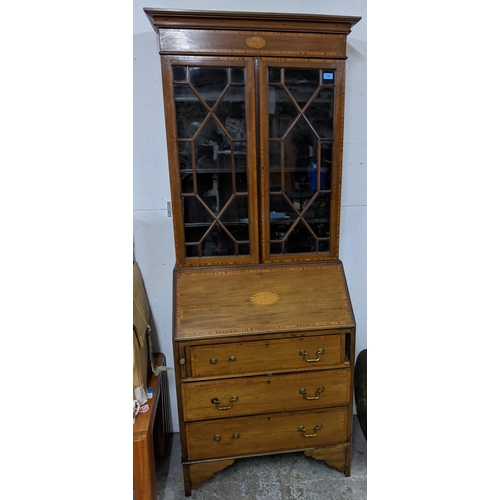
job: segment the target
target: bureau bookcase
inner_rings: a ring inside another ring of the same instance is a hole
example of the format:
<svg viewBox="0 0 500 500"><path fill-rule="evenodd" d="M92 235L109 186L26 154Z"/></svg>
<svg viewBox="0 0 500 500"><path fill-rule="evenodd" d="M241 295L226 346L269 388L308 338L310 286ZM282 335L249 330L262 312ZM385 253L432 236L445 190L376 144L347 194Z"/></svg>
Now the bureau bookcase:
<svg viewBox="0 0 500 500"><path fill-rule="evenodd" d="M159 37L159 41L176 255L173 284L173 342L185 495L238 458L299 451L350 474L355 322L339 251L339 238L346 51L347 37L359 17L313 15L144 9Z"/></svg>

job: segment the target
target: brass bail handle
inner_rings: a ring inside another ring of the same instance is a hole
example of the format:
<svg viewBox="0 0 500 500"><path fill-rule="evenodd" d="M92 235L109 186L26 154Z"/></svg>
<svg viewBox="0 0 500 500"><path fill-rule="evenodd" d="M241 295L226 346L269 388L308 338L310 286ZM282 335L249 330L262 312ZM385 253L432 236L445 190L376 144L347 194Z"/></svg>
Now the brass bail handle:
<svg viewBox="0 0 500 500"><path fill-rule="evenodd" d="M304 437L309 438L317 436L318 433L317 432L313 434L305 434L306 429L304 426L300 426L298 429L299 432L302 432ZM315 426L315 431L318 431L322 429L322 424L319 424Z"/></svg>
<svg viewBox="0 0 500 500"><path fill-rule="evenodd" d="M216 441L221 441L222 438L221 435L217 435L219 434L215 435L214 435L213 439ZM236 432L232 435L233 440L234 439L238 439L240 438L240 434Z"/></svg>
<svg viewBox="0 0 500 500"><path fill-rule="evenodd" d="M238 396L235 395L230 398L230 402L233 403L229 406L220 406L220 400L217 398L212 398L211 403L215 405L219 405L217 407L218 410L228 410L232 408L234 403L239 400Z"/></svg>
<svg viewBox="0 0 500 500"><path fill-rule="evenodd" d="M307 390L304 388L299 389L299 393L304 395L304 399L309 400L315 400L319 399L322 392L324 392L324 388L323 386L319 386L316 392L317 396L308 397L307 394Z"/></svg>
<svg viewBox="0 0 500 500"><path fill-rule="evenodd" d="M307 356L307 351L305 350L301 350L299 353L300 356L303 356L306 362L316 362L320 361L320 358L323 353L324 355L325 350L323 348L319 348L321 349L318 349L317 354L318 357L314 359L309 359L305 356Z"/></svg>

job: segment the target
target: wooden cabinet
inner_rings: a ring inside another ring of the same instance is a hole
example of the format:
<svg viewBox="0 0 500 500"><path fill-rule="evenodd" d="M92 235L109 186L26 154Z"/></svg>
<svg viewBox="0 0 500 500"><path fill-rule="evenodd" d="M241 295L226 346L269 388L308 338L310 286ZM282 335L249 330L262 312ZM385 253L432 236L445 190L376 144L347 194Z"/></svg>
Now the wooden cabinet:
<svg viewBox="0 0 500 500"><path fill-rule="evenodd" d="M176 252L173 340L186 494L240 456L303 450L310 456L321 459L349 474L352 407L352 372L354 355L355 323L341 262L338 261L346 46L346 38L358 17L255 13L191 12L145 9L159 37Z"/></svg>

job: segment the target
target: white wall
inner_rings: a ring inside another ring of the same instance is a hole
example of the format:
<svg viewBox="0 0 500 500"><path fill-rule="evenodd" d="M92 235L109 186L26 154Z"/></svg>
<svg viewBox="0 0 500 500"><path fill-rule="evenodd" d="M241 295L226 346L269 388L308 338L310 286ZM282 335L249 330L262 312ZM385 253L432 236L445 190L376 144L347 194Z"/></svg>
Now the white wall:
<svg viewBox="0 0 500 500"><path fill-rule="evenodd" d="M166 205L170 198L170 191L163 110L160 65L157 37L143 11L143 7L170 8L197 10L220 10L266 12L291 12L317 14L357 15L363 17L348 36L345 117L344 156L340 241L340 258L344 265L357 324L357 339L356 354L367 347L366 266L366 67L366 0L336 0L311 2L307 0L260 0L251 2L240 0L220 0L216 3L203 0L191 0L182 5L156 0L134 0L133 18L134 26L134 175L133 179L134 233L134 256L140 266L151 307L154 348L166 353L169 372L170 401L173 432L179 431L173 368L172 339L172 270L175 264L172 219L167 217Z"/></svg>

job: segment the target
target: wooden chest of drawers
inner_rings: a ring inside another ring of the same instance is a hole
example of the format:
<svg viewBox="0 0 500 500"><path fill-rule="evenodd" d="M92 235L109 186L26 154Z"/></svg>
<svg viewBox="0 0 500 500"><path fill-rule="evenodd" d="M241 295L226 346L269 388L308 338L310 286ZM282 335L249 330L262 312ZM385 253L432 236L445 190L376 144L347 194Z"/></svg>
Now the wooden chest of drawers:
<svg viewBox="0 0 500 500"><path fill-rule="evenodd" d="M176 268L174 275L174 351L183 464L186 495L213 474L233 463L235 458L303 450L307 455L324 461L350 475L352 407L352 388L355 334L355 324L343 271L340 260L317 263L243 266L208 268Z"/></svg>

